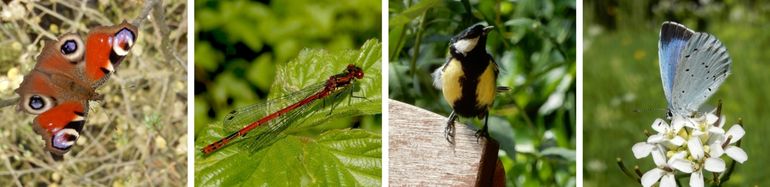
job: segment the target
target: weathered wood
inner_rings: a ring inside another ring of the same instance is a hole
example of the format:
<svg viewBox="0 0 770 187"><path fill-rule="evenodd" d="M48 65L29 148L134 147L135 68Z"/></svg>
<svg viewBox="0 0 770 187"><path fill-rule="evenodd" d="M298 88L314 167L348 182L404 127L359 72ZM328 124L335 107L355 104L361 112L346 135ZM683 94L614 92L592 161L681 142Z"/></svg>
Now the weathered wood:
<svg viewBox="0 0 770 187"><path fill-rule="evenodd" d="M488 141L484 138L479 139L475 138L475 130L459 122L455 123L456 128L455 145L448 143L444 135L447 118L423 109L393 100L389 100L389 182L390 186L492 186L493 177L496 185L502 184L504 174L497 157L499 145L493 141ZM495 178L496 168L498 172Z"/></svg>

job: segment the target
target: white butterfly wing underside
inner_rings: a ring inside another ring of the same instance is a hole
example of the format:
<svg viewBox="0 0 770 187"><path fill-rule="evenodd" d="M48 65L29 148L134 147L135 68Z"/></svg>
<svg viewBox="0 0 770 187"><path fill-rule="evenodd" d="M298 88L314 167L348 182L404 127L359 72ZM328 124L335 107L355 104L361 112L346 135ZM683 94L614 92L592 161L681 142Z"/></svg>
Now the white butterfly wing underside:
<svg viewBox="0 0 770 187"><path fill-rule="evenodd" d="M671 108L672 112L676 114L687 115L698 110L698 109L719 87L724 81L729 74L731 69L731 60L726 49L720 41L715 37L707 33L697 32L689 39L684 49L679 56L679 61L672 89Z"/></svg>

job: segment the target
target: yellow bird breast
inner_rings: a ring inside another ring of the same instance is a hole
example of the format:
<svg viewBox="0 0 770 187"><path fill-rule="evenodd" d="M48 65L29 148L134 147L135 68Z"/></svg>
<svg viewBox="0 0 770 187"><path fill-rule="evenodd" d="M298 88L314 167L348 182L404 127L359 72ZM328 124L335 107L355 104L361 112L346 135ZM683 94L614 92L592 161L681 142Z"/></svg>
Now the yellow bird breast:
<svg viewBox="0 0 770 187"><path fill-rule="evenodd" d="M466 78L460 62L454 59L451 59L444 71L442 75L442 88L444 97L448 104L453 107L456 101L460 100L463 96L463 87L460 83L462 78ZM492 105L496 92L496 77L494 71L494 65L489 65L478 78L475 92L476 93L475 104L477 108L485 108Z"/></svg>
<svg viewBox="0 0 770 187"><path fill-rule="evenodd" d="M479 82L476 90L477 98L477 107L491 106L494 100L496 92L496 77L494 73L494 65L490 64L484 71L479 78Z"/></svg>
<svg viewBox="0 0 770 187"><path fill-rule="evenodd" d="M450 106L454 107L454 101L459 100L462 95L462 87L459 82L464 75L462 68L461 63L455 59L451 59L449 63L446 66L442 75L442 88L444 97L447 102Z"/></svg>

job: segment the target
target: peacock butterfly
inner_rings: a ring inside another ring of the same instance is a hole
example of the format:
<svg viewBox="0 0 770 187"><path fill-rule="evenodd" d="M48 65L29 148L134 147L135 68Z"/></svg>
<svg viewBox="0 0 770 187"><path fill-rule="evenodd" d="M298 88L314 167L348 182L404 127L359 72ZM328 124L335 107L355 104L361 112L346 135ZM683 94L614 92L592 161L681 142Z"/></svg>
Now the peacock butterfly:
<svg viewBox="0 0 770 187"><path fill-rule="evenodd" d="M103 26L92 28L84 40L77 34L64 34L54 41L47 41L37 58L37 62L33 69L27 74L16 92L21 98L16 108L38 116L34 119L33 128L42 138L46 143L46 148L55 158L60 159L70 150L77 140L83 128L88 110L88 101L99 100L103 97L94 91L103 84L121 63L137 40L137 27L124 21L120 24L112 26Z"/></svg>

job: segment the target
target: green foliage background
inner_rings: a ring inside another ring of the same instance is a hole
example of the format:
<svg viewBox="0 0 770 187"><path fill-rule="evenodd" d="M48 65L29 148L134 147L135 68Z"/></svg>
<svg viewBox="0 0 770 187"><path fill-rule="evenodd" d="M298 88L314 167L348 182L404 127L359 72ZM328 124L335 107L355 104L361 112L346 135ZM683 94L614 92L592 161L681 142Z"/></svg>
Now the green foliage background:
<svg viewBox="0 0 770 187"><path fill-rule="evenodd" d="M389 97L425 108L448 116L451 111L438 90L433 87L430 73L446 61L449 38L474 23L483 22L496 27L488 39L487 48L502 69L497 84L514 88L510 92L499 94L491 111L490 130L492 137L501 142L500 158L506 170L507 186L575 186L575 150L575 96L576 80L575 48L576 13L575 1L567 0L475 1L448 1L434 0L412 1L389 1L389 74ZM473 120L474 124L483 124L483 121ZM467 122L472 119L460 119Z"/></svg>
<svg viewBox="0 0 770 187"><path fill-rule="evenodd" d="M699 1L586 1L585 6L584 49L584 186L619 186L637 183L632 179L622 174L616 163L616 158L621 158L630 169L637 164L643 173L655 166L651 158L636 160L631 151L632 144L646 140L643 130L652 131L650 126L655 119L665 117L666 102L663 94L658 65L658 38L660 26L663 21L677 21L696 31L712 33L725 45L733 61L732 73L706 105L716 106L717 100L723 100L723 113L727 118L727 124L732 125L742 118L746 134L742 140L742 147L748 154L748 162L738 165L727 185L732 186L762 186L770 183L766 171L768 152L761 135L770 133L770 129L764 122L770 120L766 113L767 104L770 100L769 74L770 64L766 63L770 56L766 49L770 48L770 24L770 6L766 2L750 1L732 1L703 3ZM685 186L688 178L679 181Z"/></svg>
<svg viewBox="0 0 770 187"><path fill-rule="evenodd" d="M218 127L226 114L236 108L256 103L288 93L287 87L309 85L307 81L318 82L342 71L345 65L366 63L364 87L367 91L368 106L376 108L375 112L356 113L331 120L323 118L323 127L293 136L281 140L272 145L282 145L254 153L237 153L239 146L227 147L209 157L203 157L196 151L196 185L234 184L232 180L248 183L339 185L345 184L368 185L380 184L381 176L381 119L380 46L379 41L373 40L368 47L364 47L366 40L380 38L381 28L381 1L364 1L300 0L260 1L236 0L225 1L207 0L195 1L195 136L196 150L224 134ZM288 177L287 180L268 180L264 177L244 178L233 173L239 171L233 168L247 169L247 174L263 171L278 172L271 175ZM377 63L373 61L356 61L358 52L349 50L360 49L376 55ZM361 162L340 163L334 159L344 159L344 155L359 159L372 157ZM336 148L336 157L323 152L315 154L309 153L330 147ZM226 158L233 158L229 163L247 162L254 165L228 165ZM262 161L254 158L272 154L275 158ZM345 104L335 107L335 112L346 111ZM363 147L346 146L352 142L368 145ZM342 130L328 130L337 128L355 128L349 132ZM299 80L302 84L296 85L286 80ZM315 166L331 166L344 168L315 168ZM352 139L338 147L330 146L340 143ZM232 169L227 172L216 167ZM347 169L361 169L352 173ZM290 145L303 146L290 149ZM322 171L335 171L324 175ZM328 176L345 176L338 179ZM357 167L363 164L370 164L365 167ZM288 163L303 164L308 165L293 165ZM291 169L296 166L304 169ZM308 142L310 136L315 140ZM329 114L322 111L317 114ZM281 165L286 160L288 165Z"/></svg>

